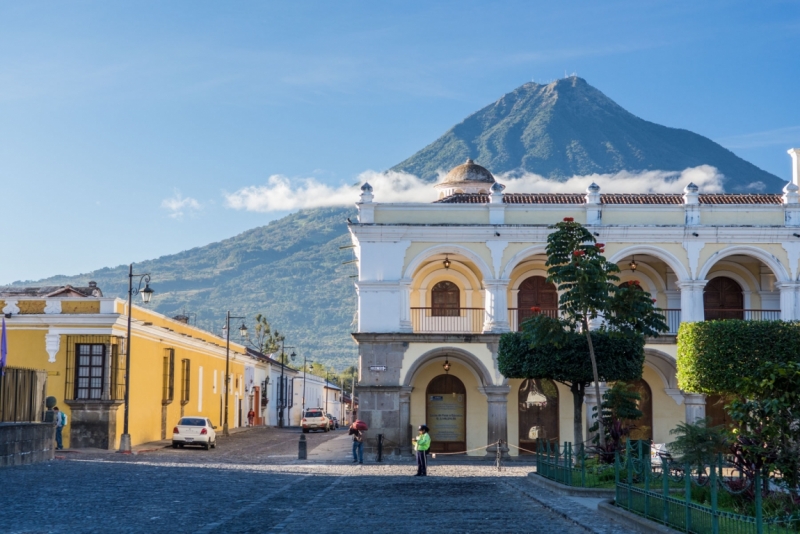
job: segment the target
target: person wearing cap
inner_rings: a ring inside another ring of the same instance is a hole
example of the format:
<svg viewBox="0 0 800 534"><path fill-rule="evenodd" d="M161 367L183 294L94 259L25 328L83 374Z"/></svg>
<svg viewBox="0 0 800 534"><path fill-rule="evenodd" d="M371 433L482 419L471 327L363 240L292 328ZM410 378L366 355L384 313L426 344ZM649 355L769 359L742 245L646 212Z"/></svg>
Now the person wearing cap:
<svg viewBox="0 0 800 534"><path fill-rule="evenodd" d="M419 433L418 437L412 440L416 454L417 465L418 469L415 476L427 476L427 453L430 448L431 440L428 427L424 424L419 426Z"/></svg>

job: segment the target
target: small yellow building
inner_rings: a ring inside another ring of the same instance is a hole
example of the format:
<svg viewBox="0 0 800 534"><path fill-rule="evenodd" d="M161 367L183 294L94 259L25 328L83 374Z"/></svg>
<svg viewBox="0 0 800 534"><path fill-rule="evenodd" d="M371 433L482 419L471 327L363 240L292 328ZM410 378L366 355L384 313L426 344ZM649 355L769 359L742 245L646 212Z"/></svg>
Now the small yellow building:
<svg viewBox="0 0 800 534"><path fill-rule="evenodd" d="M116 449L123 431L125 385L125 349L127 326L127 301L105 297L93 281L86 287L0 288L0 308L5 316L8 339L8 366L47 370L47 395L56 397L58 407L68 415L68 424L64 432L65 447ZM132 445L171 437L172 429L182 415L197 415L208 417L221 429L223 417L226 351L224 338L135 305L132 310L129 427ZM228 390L228 424L232 429L246 421L245 367L264 365L247 353L245 346L230 342L230 386Z"/></svg>

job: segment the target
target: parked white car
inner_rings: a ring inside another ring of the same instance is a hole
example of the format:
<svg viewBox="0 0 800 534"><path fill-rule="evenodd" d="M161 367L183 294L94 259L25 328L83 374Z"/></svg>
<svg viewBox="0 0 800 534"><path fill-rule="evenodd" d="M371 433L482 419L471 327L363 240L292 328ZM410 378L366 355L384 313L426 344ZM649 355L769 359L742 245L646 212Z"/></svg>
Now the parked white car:
<svg viewBox="0 0 800 534"><path fill-rule="evenodd" d="M186 445L200 445L207 450L216 447L216 428L207 417L183 417L173 429L172 444L173 448L183 447Z"/></svg>
<svg viewBox="0 0 800 534"><path fill-rule="evenodd" d="M328 432L330 424L328 419L321 408L308 408L305 413L301 421L302 432L307 433L311 430L321 430L325 432Z"/></svg>

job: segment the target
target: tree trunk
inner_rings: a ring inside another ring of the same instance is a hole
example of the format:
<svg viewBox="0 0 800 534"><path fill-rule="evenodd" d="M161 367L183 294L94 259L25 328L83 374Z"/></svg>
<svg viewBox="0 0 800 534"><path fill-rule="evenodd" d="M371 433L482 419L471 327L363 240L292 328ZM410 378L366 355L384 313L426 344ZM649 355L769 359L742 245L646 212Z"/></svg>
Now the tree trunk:
<svg viewBox="0 0 800 534"><path fill-rule="evenodd" d="M587 339L592 367L597 406L597 412L598 430L600 434L600 439L603 446L605 448L607 444L607 438L604 430L604 426L602 414L602 398L600 393L599 378L594 350L588 323L586 316L584 314L582 321L583 328L585 332Z"/></svg>
<svg viewBox="0 0 800 534"><path fill-rule="evenodd" d="M583 415L582 411L585 393L584 384L580 383L572 383L570 387L573 397L573 434L574 432L573 443L576 448L580 446L583 442Z"/></svg>

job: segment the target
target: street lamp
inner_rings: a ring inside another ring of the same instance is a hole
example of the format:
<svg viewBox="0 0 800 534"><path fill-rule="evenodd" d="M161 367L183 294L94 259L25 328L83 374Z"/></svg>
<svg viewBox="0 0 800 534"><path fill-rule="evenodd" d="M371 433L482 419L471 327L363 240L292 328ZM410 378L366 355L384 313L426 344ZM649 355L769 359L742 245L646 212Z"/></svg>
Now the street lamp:
<svg viewBox="0 0 800 534"><path fill-rule="evenodd" d="M288 405L285 379L284 378L286 361L285 346L284 344L285 340L285 336L281 336L280 340L281 342L281 375L279 389L279 402L277 403L279 412L279 428L284 428L284 410L286 403ZM296 354L293 351L290 358L294 361ZM296 347L287 347L293 349Z"/></svg>
<svg viewBox="0 0 800 534"><path fill-rule="evenodd" d="M130 371L131 363L130 359L132 302L132 296L135 294L141 294L144 305L150 302L154 291L149 287L150 273L138 274L133 274L133 264L129 264L129 283L127 317L126 355L125 378L124 415L123 433L120 440L120 445L119 452L126 453L131 453L131 438L129 432L129 403L130 381ZM133 288L133 281L134 277L139 277L138 285L136 289ZM144 290L141 287L143 280L145 284Z"/></svg>
<svg viewBox="0 0 800 534"><path fill-rule="evenodd" d="M306 372L307 374L306 365L307 357L304 351L303 360L304 358L303 373L303 383L302 406L302 413L305 414L305 405L306 385ZM303 417L303 415L300 416Z"/></svg>
<svg viewBox="0 0 800 534"><path fill-rule="evenodd" d="M229 378L230 340L230 319L241 319L244 321L245 317L241 316L231 316L230 311L226 311L226 321L224 329L226 340L226 369L224 381L224 411L223 434L225 437L229 436L228 417L228 404L230 377ZM243 339L247 334L247 328L243 322L238 331Z"/></svg>

